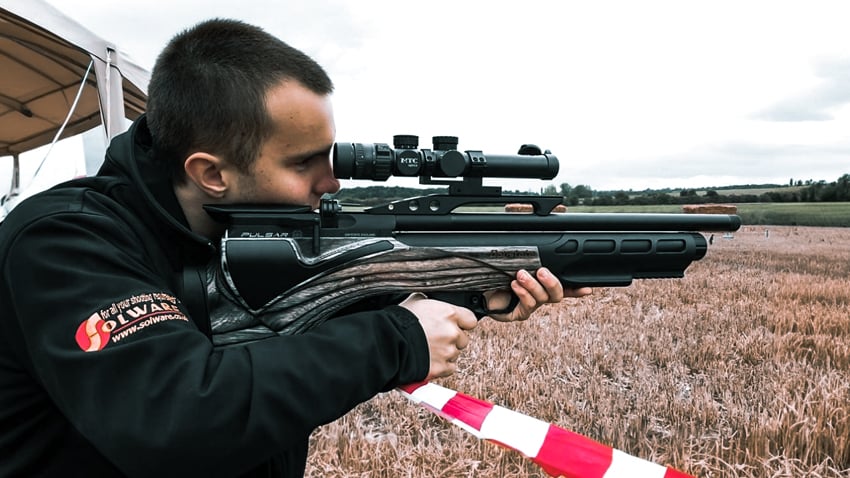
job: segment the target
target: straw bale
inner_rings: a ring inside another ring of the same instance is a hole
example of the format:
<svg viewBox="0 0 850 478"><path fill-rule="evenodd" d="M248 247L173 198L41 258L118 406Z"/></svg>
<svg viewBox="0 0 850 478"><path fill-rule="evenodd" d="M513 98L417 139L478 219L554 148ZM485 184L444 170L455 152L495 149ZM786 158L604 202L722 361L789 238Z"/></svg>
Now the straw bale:
<svg viewBox="0 0 850 478"><path fill-rule="evenodd" d="M510 203L505 205L505 212L514 212L529 213L533 212L533 207L531 204L523 203ZM553 212L562 213L567 211L566 206L562 204L558 204L552 211Z"/></svg>
<svg viewBox="0 0 850 478"><path fill-rule="evenodd" d="M698 204L696 205L683 205L682 209L684 213L693 214L737 214L737 208L735 205L725 204Z"/></svg>

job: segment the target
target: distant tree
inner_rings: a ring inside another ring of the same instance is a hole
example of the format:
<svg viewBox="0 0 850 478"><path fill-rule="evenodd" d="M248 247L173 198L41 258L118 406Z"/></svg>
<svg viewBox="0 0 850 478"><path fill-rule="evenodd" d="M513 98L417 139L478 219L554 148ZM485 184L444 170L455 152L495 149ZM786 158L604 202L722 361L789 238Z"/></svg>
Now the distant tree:
<svg viewBox="0 0 850 478"><path fill-rule="evenodd" d="M583 185L578 185L573 187L570 193L570 197L573 197L581 199L590 198L593 196L593 190L589 186Z"/></svg>
<svg viewBox="0 0 850 478"><path fill-rule="evenodd" d="M847 200L848 194L850 194L850 174L844 174L837 180L836 184L844 198L843 200Z"/></svg>
<svg viewBox="0 0 850 478"><path fill-rule="evenodd" d="M825 182L821 181L815 182L809 179L808 185L805 189L801 191L801 200L808 202L817 202L824 201Z"/></svg>
<svg viewBox="0 0 850 478"><path fill-rule="evenodd" d="M613 196L609 195L602 195L593 199L592 204L600 206L606 206L613 205L615 202Z"/></svg>
<svg viewBox="0 0 850 478"><path fill-rule="evenodd" d="M613 198L614 204L619 205L625 205L629 203L630 199L629 194L623 191L619 191L614 194Z"/></svg>
<svg viewBox="0 0 850 478"><path fill-rule="evenodd" d="M672 197L668 194L664 193L662 193L654 195L654 204L673 204L674 202Z"/></svg>
<svg viewBox="0 0 850 478"><path fill-rule="evenodd" d="M705 194L706 197L715 200L719 198L719 195L717 191L715 190L707 190Z"/></svg>
<svg viewBox="0 0 850 478"><path fill-rule="evenodd" d="M583 184L579 184L570 191L570 204L579 204L583 203L585 199L592 198L593 196L593 191L590 187Z"/></svg>

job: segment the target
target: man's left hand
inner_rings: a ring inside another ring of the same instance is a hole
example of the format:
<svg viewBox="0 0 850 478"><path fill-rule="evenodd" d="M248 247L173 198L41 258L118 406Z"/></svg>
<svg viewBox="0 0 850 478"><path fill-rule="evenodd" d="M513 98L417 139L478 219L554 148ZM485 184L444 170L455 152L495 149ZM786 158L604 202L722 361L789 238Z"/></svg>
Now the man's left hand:
<svg viewBox="0 0 850 478"><path fill-rule="evenodd" d="M537 270L536 277L525 270L518 271L516 277L511 283L511 289L519 301L516 307L511 311L507 313L489 315L492 319L503 322L523 321L528 319L535 310L545 303L557 303L568 297L582 297L592 293L592 289L588 287L573 289L564 289L558 279L546 267ZM486 293L487 301L488 310L502 310L510 304L512 294L505 290L497 290Z"/></svg>

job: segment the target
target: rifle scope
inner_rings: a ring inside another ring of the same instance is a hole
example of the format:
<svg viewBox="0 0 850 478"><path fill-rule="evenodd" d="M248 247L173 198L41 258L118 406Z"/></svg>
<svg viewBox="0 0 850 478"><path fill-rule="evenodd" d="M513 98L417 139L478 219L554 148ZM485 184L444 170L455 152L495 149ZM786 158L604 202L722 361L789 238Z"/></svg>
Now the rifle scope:
<svg viewBox="0 0 850 478"><path fill-rule="evenodd" d="M557 174L559 169L558 159L549 151L542 152L536 145L522 145L516 155L499 155L485 154L480 151L468 151L462 152L457 150L458 138L450 136L433 136L433 150L418 149L418 136L397 134L394 138L394 148L382 143L335 143L333 151L333 168L336 179L365 179L383 181L392 176L449 177L481 177L553 179Z"/></svg>

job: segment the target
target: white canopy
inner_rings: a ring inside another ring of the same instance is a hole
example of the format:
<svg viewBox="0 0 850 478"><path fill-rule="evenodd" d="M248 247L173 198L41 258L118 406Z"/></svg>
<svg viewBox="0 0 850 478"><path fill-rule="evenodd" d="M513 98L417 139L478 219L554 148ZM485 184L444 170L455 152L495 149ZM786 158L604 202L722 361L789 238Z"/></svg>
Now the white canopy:
<svg viewBox="0 0 850 478"><path fill-rule="evenodd" d="M14 156L12 195L17 193L19 172L18 155L60 139L73 136L103 124L108 139L126 130L126 118L135 120L145 109L150 73L136 64L114 44L101 38L42 0L0 0L0 156ZM55 138L61 128L62 135Z"/></svg>
<svg viewBox="0 0 850 478"><path fill-rule="evenodd" d="M124 118L133 119L144 111L149 73L131 60L113 44L99 37L42 0L0 0L0 110L0 155L13 155L50 143L69 112L89 65L93 64L93 75L89 75L75 110L63 133L63 137L72 136L103 123L110 138L124 130Z"/></svg>

